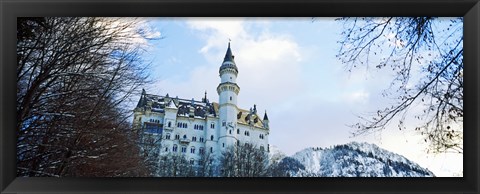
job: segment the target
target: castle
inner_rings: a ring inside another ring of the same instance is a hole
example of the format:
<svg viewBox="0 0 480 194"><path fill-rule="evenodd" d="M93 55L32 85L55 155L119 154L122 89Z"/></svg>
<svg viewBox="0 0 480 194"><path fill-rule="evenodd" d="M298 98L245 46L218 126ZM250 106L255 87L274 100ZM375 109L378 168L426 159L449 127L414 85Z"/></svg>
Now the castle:
<svg viewBox="0 0 480 194"><path fill-rule="evenodd" d="M160 136L160 154L171 153L182 153L185 157L192 164L201 159L201 155L207 152L218 157L230 146L249 144L256 147L261 150L269 151L268 137L269 135L269 121L266 112L266 110L262 120L257 113L256 105L248 110L237 107L237 97L240 91L240 87L236 82L238 71L229 43L225 57L219 69L220 83L217 87L217 92L219 96L219 102L210 102L205 91L205 97L200 101L193 99L189 100L176 97L171 97L167 94L163 96L148 94L143 90L139 101L134 111L134 119L133 124L144 130L144 133Z"/></svg>

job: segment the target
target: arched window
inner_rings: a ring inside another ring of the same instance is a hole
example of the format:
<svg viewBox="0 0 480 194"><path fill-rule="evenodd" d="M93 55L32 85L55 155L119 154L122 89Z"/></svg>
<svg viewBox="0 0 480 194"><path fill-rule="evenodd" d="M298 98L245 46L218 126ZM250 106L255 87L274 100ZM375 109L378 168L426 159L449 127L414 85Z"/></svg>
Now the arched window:
<svg viewBox="0 0 480 194"><path fill-rule="evenodd" d="M199 148L199 153L202 154L204 154L204 148L202 147Z"/></svg>
<svg viewBox="0 0 480 194"><path fill-rule="evenodd" d="M192 146L191 149L191 153L194 154L195 152L195 147Z"/></svg>
<svg viewBox="0 0 480 194"><path fill-rule="evenodd" d="M182 153L186 153L187 148L186 147L182 147L181 150Z"/></svg>
<svg viewBox="0 0 480 194"><path fill-rule="evenodd" d="M187 136L185 135L183 135L183 139L187 139Z"/></svg>
<svg viewBox="0 0 480 194"><path fill-rule="evenodd" d="M232 132L233 131L229 130L229 134L232 134Z"/></svg>
<svg viewBox="0 0 480 194"><path fill-rule="evenodd" d="M168 132L165 137L165 139L170 139L170 134Z"/></svg>
<svg viewBox="0 0 480 194"><path fill-rule="evenodd" d="M210 147L210 153L213 153L213 147Z"/></svg>
<svg viewBox="0 0 480 194"><path fill-rule="evenodd" d="M169 120L168 125L169 129L171 126L171 122Z"/></svg>
<svg viewBox="0 0 480 194"><path fill-rule="evenodd" d="M237 134L240 134L240 129L237 129Z"/></svg>
<svg viewBox="0 0 480 194"><path fill-rule="evenodd" d="M211 135L211 141L213 141L214 137L215 136Z"/></svg>
<svg viewBox="0 0 480 194"><path fill-rule="evenodd" d="M212 122L210 126L212 129L215 128L215 124L213 123Z"/></svg>
<svg viewBox="0 0 480 194"><path fill-rule="evenodd" d="M175 143L175 145L173 145L173 149L172 150L173 152L177 152L178 147Z"/></svg>

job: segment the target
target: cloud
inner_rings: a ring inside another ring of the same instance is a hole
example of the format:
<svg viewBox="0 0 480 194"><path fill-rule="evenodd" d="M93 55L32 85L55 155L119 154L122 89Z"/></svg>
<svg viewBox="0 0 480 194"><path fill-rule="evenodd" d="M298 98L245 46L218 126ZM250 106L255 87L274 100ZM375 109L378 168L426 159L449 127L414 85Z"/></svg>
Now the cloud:
<svg viewBox="0 0 480 194"><path fill-rule="evenodd" d="M370 94L364 90L358 90L360 91L356 91L348 93L344 96L344 100L349 103L359 103L366 104L369 99Z"/></svg>
<svg viewBox="0 0 480 194"><path fill-rule="evenodd" d="M205 41L205 45L198 52L214 65L209 66L217 71L221 63L226 51L227 41L231 38L231 46L239 72L237 82L241 88L239 96L239 105L243 108L248 108L256 104L259 109L268 109L279 102L288 100L290 96L285 94L293 95L301 90L297 87L301 85L300 72L301 67L300 62L302 58L301 53L301 49L297 43L286 34L273 34L268 31L269 23L265 21L247 20L240 18L213 20L193 19L188 21L187 24L195 33ZM216 85L220 82L217 74L217 81L211 84Z"/></svg>

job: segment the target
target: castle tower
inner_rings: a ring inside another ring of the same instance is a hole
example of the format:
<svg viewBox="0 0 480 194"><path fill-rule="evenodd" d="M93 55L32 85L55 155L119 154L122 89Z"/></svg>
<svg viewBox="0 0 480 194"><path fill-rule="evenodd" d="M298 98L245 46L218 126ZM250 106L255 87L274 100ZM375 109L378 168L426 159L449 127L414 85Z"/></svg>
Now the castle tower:
<svg viewBox="0 0 480 194"><path fill-rule="evenodd" d="M219 151L221 151L230 146L235 144L237 140L235 136L236 135L235 131L237 127L237 98L240 88L236 83L236 79L238 74L238 69L235 63L230 46L229 42L227 51L223 62L219 70L219 74L221 79L221 83L217 86L217 92L219 96L219 125L220 123L219 132L218 147L220 148Z"/></svg>

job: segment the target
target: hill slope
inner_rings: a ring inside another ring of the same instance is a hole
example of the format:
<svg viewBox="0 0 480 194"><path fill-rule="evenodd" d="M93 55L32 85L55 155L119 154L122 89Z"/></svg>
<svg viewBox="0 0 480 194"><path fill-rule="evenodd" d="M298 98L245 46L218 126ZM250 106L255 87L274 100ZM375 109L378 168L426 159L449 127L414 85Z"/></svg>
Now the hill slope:
<svg viewBox="0 0 480 194"><path fill-rule="evenodd" d="M419 165L409 160L402 156L383 149L373 144L352 142L344 145L338 145L332 148L325 149L319 148L307 148L294 154L292 157L285 157L279 162L279 166L290 176L303 177L307 176L322 177L431 177L435 176L432 172L419 166Z"/></svg>

